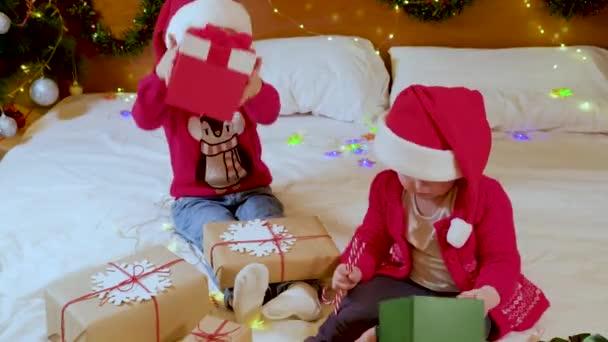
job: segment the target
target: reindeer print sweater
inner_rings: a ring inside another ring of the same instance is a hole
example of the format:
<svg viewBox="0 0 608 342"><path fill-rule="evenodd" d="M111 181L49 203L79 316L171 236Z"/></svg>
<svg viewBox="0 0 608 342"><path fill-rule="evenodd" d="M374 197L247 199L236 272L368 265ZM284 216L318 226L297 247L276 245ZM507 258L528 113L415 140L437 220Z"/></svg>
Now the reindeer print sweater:
<svg viewBox="0 0 608 342"><path fill-rule="evenodd" d="M145 130L153 130L163 127L169 147L173 174L170 192L173 197L209 197L233 193L270 185L272 178L270 171L262 160L262 149L256 126L260 124L267 125L272 124L278 118L280 107L279 95L272 85L264 83L259 94L244 104L240 111L236 112L231 122L221 122L202 115L187 112L165 104L166 84L153 72L141 80L139 86L132 114L137 126Z"/></svg>

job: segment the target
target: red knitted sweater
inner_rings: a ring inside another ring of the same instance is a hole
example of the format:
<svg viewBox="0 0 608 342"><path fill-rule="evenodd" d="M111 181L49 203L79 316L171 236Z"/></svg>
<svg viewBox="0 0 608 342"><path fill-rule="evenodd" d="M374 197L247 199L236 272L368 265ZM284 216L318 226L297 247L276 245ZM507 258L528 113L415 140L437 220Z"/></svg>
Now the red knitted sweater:
<svg viewBox="0 0 608 342"><path fill-rule="evenodd" d="M479 182L479 195L473 227L473 232L463 247L457 249L448 243L446 237L452 218L466 216L466 201L456 199L453 215L436 223L437 238L447 267L460 291L467 291L487 285L494 287L500 295L501 303L489 313L496 327L491 339L497 339L512 331L524 331L533 327L550 305L548 300L541 291L521 274L521 262L517 247L511 202L501 185L496 180L483 176ZM371 186L368 210L361 226L356 230L355 235L360 241L366 243L366 248L359 261L358 266L362 272L364 281L371 279L374 275L381 274L401 279L406 278L411 270L411 256L406 238L407 214L402 203L403 188L395 171L384 171L377 175ZM350 249L350 243L342 256L345 263Z"/></svg>

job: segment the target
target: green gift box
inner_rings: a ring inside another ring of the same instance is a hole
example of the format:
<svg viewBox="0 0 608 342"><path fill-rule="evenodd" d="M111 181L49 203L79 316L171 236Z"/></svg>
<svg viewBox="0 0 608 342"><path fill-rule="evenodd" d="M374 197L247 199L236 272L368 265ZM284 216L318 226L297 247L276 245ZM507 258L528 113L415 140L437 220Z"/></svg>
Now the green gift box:
<svg viewBox="0 0 608 342"><path fill-rule="evenodd" d="M436 297L415 296L388 300L380 303L379 312L379 326L377 334L380 342L482 342L486 339L485 329L484 306L482 301L471 299L463 299Z"/></svg>

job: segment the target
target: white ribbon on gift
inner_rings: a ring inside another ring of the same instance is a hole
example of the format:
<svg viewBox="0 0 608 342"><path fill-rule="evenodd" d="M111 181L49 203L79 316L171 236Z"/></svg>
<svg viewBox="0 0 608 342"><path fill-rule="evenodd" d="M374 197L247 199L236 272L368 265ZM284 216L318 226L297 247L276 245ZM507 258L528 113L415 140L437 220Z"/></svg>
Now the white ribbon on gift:
<svg viewBox="0 0 608 342"><path fill-rule="evenodd" d="M211 51L212 41L189 34L187 34L184 39L179 48L179 53L198 59L205 60L207 59L210 51ZM249 75L253 72L256 62L257 57L253 52L236 48L232 48L226 67L233 71L244 74Z"/></svg>

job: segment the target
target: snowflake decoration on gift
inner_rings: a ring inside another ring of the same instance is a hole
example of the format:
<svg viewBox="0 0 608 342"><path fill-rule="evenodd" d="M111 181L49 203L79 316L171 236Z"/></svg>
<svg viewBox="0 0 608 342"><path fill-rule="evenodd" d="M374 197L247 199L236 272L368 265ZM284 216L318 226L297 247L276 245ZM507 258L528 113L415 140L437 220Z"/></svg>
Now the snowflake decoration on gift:
<svg viewBox="0 0 608 342"><path fill-rule="evenodd" d="M236 242L230 245L230 250L242 253L248 253L253 256L259 257L268 256L274 253L279 254L280 251L284 253L288 252L297 240L290 234L288 234L284 226L273 224L269 224L265 221L259 220L248 221L244 223L235 223L228 227L227 231L221 235L222 241L256 241L254 242ZM278 238L275 243L275 237Z"/></svg>
<svg viewBox="0 0 608 342"><path fill-rule="evenodd" d="M133 262L132 264L117 264L121 269L111 265L107 267L107 272L100 272L92 276L93 291L104 291L99 294L99 299L106 299L117 306L126 303L133 301L139 302L149 300L153 297L166 290L172 285L170 277L170 269L162 269L152 272L156 269L155 265L146 260ZM130 281L131 277L137 278L137 281ZM102 290L112 288L110 292ZM122 283L119 288L113 288Z"/></svg>

